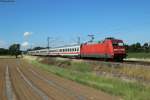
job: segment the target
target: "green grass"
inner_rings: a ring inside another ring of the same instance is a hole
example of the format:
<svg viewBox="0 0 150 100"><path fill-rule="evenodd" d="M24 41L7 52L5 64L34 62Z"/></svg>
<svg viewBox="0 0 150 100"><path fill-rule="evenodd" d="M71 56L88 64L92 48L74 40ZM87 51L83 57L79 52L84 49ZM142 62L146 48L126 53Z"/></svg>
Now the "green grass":
<svg viewBox="0 0 150 100"><path fill-rule="evenodd" d="M90 64L83 62L71 62L71 63L68 69L73 70L71 71L75 71L84 72L82 73L87 72L91 72L92 70L92 66L90 66Z"/></svg>
<svg viewBox="0 0 150 100"><path fill-rule="evenodd" d="M114 78L108 78L100 76L98 76L91 72L90 69L91 67L88 65L87 64L88 68L85 68L86 64L82 63L77 63L75 62L72 66L76 67L74 69L73 67L66 69L67 68L62 68L52 65L53 66L40 63L39 62L34 60L34 61L31 62L32 64L37 66L38 67L51 73L53 73L62 77L78 82L95 88L111 94L113 95L120 96L125 100L150 100L150 88L148 85L147 87L137 83L133 83L125 82L121 80Z"/></svg>
<svg viewBox="0 0 150 100"><path fill-rule="evenodd" d="M150 58L150 53L127 53L128 57L127 55L127 58Z"/></svg>

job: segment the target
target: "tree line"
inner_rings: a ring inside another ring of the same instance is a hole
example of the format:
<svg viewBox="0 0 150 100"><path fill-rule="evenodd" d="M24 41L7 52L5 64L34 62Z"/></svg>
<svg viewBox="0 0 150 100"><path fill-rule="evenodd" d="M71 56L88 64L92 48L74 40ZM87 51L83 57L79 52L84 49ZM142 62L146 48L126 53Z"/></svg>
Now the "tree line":
<svg viewBox="0 0 150 100"><path fill-rule="evenodd" d="M20 49L20 44L12 44L11 47L10 45L8 49L2 48L0 48L0 55L8 55L15 56L17 59L18 55L21 55L22 53L22 51Z"/></svg>
<svg viewBox="0 0 150 100"><path fill-rule="evenodd" d="M126 50L128 52L132 52L130 53L134 52L138 52L136 53L140 52L138 53L142 52L146 52L144 53L150 52L150 44L148 43L147 42L142 45L142 44L138 42L130 45L125 44Z"/></svg>

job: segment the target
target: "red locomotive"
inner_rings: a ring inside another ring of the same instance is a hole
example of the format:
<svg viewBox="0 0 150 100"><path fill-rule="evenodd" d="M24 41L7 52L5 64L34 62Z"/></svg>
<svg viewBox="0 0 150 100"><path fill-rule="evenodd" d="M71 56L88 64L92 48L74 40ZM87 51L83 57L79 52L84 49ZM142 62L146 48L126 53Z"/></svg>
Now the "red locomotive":
<svg viewBox="0 0 150 100"><path fill-rule="evenodd" d="M32 55L36 55L51 56L55 56L70 57L87 58L95 58L109 60L121 61L126 57L126 53L123 41L118 39L111 38L107 38L103 41L94 43L94 42L85 43L80 45L70 45L66 46L58 47L47 49L37 50L29 51L28 54Z"/></svg>
<svg viewBox="0 0 150 100"><path fill-rule="evenodd" d="M106 38L104 41L96 43L86 43L81 45L80 50L80 56L83 58L102 58L106 60L110 60L108 59L113 60L120 61L124 60L122 59L126 57L126 53L124 45L122 40L111 38Z"/></svg>

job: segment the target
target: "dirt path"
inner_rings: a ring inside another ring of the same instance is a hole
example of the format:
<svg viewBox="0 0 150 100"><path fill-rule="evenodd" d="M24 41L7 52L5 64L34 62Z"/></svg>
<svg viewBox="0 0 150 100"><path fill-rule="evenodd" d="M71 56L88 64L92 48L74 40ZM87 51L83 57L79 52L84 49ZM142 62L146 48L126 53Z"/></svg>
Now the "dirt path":
<svg viewBox="0 0 150 100"><path fill-rule="evenodd" d="M57 76L53 74L51 74L46 71L39 69L28 63L27 63L20 59L1 59L0 62L0 100L119 100L119 99L115 97L89 87L79 84L74 82Z"/></svg>

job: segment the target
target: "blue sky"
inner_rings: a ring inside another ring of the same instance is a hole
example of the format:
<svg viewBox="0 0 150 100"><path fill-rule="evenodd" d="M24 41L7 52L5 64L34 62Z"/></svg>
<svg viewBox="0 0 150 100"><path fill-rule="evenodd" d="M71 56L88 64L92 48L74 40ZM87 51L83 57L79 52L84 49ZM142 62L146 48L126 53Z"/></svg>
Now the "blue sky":
<svg viewBox="0 0 150 100"><path fill-rule="evenodd" d="M150 5L150 0L16 0L16 3L4 3L0 2L0 47L6 47L13 43L23 43L27 41L31 47L31 45L35 46L39 45L46 46L46 39L48 36L51 37L51 45L57 45L61 43L63 44L72 43L76 41L78 36L80 36L82 41L86 41L89 39L87 35L90 34L95 34L95 40L101 40L106 37L110 36L122 39L127 43L131 44L138 41L142 43L146 42L150 42L150 8L149 3ZM22 35L26 32L29 32L33 34L26 36Z"/></svg>

